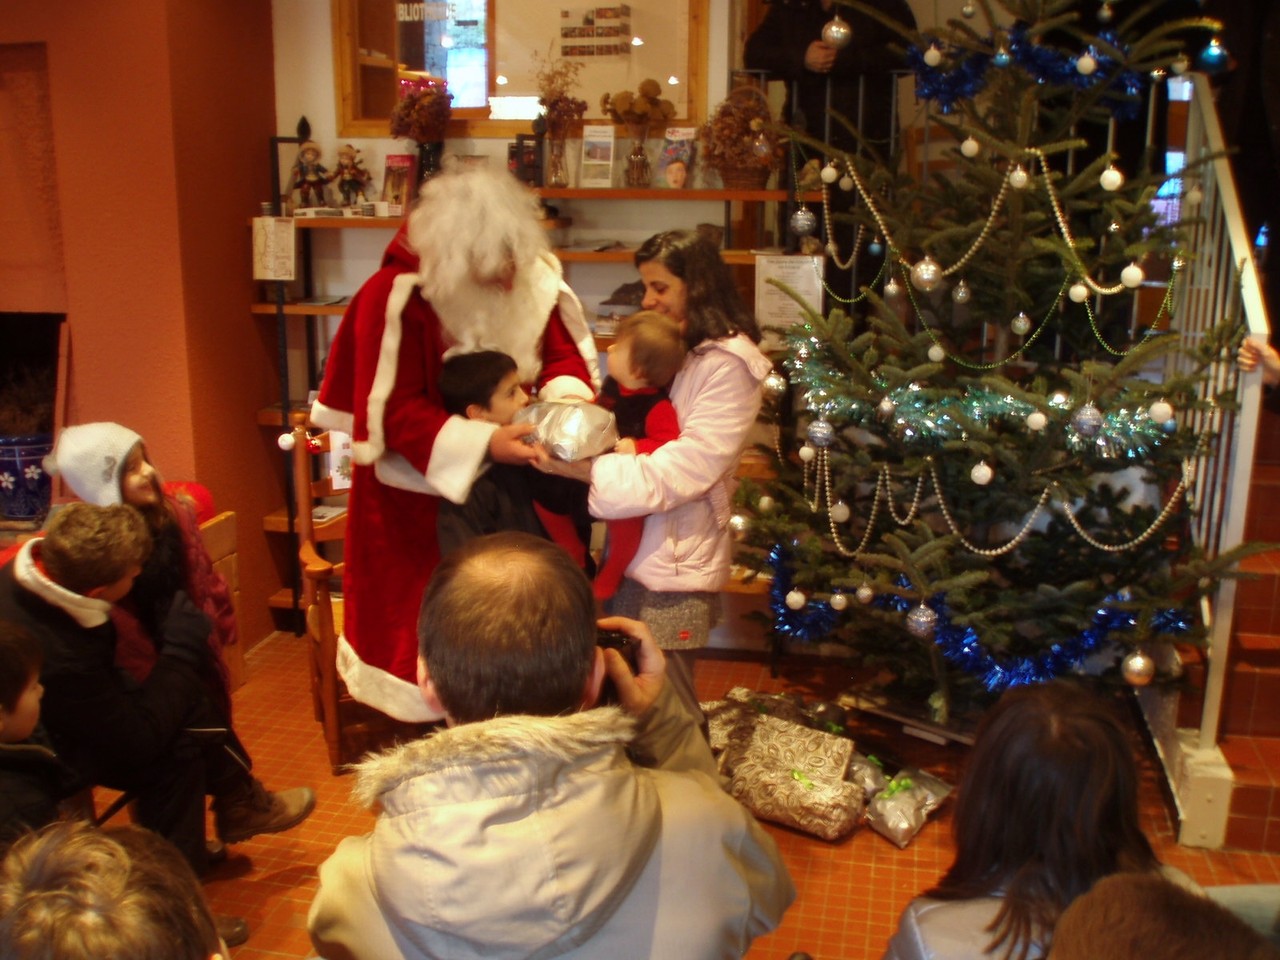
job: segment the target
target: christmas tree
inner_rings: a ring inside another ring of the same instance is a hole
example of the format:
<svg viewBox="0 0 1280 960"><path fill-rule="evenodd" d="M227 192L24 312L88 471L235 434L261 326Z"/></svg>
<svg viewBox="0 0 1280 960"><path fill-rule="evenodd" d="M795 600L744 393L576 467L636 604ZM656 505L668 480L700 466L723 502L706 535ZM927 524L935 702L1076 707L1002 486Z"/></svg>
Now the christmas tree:
<svg viewBox="0 0 1280 960"><path fill-rule="evenodd" d="M1206 559L1188 537L1188 464L1203 443L1189 415L1207 405L1232 402L1201 390L1207 366L1235 348L1239 323L1230 317L1175 365L1179 274L1189 257L1181 224L1157 215L1156 196L1168 186L1161 154L1148 131L1149 102L1216 30L1212 19L1166 19L1168 3L1126 4L1125 16L1098 0L977 0L944 26L903 37L933 138L947 144L933 170L905 169L902 157L844 153L802 134L792 134L799 158L822 156L822 219L801 206L790 224L799 235L817 230L830 263L875 265L851 300L829 293L829 312L801 303L802 320L784 331L777 372L766 383L766 413L776 426L777 480L743 485L735 518L740 563L772 577L771 627L778 642L841 641L866 662L882 664L942 722L959 704L992 696L1010 684L1042 681L1099 656L1131 684L1152 680L1157 645L1201 639L1196 603L1243 553ZM852 191L853 250L833 241L830 191Z"/></svg>

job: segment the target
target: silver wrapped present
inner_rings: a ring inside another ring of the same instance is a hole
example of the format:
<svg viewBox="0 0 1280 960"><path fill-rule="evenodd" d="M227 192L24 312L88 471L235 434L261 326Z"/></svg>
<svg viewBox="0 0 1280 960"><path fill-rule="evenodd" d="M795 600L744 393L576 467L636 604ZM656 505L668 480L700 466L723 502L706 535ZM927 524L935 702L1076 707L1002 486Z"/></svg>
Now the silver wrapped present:
<svg viewBox="0 0 1280 960"><path fill-rule="evenodd" d="M534 439L539 442L556 458L570 462L577 461L611 451L619 439L615 418L612 412L593 403L580 401L576 402L535 402L519 411L513 420L519 423L532 423L535 427Z"/></svg>

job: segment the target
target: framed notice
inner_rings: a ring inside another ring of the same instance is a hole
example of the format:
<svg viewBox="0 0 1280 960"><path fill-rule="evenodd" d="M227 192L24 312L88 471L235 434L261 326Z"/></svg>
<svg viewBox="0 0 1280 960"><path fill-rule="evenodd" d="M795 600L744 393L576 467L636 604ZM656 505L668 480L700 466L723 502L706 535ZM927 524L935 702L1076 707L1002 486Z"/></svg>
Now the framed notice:
<svg viewBox="0 0 1280 960"><path fill-rule="evenodd" d="M580 187L607 188L612 187L615 140L615 127L611 124L604 125L584 125L580 182Z"/></svg>
<svg viewBox="0 0 1280 960"><path fill-rule="evenodd" d="M821 312L823 301L823 257L803 255L760 255L755 258L755 314L762 329L769 327L788 327L803 318L803 307L782 286L787 288L815 311ZM766 331L763 347L779 349L782 345L777 336Z"/></svg>

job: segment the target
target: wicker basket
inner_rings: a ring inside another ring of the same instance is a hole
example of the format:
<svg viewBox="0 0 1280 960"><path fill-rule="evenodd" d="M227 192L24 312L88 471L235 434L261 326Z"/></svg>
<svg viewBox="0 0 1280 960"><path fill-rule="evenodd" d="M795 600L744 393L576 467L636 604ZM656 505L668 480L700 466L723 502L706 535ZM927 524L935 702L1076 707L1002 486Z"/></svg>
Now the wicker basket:
<svg viewBox="0 0 1280 960"><path fill-rule="evenodd" d="M735 190L764 190L772 172L768 167L758 166L750 167L742 167L721 171L721 178L725 188Z"/></svg>

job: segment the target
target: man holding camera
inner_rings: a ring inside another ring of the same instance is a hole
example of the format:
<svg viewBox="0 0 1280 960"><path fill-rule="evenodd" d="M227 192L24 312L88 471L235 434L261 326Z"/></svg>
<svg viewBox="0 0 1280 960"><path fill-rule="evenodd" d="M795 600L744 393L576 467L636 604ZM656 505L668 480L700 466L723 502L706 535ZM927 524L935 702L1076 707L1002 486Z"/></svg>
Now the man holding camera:
<svg viewBox="0 0 1280 960"><path fill-rule="evenodd" d="M420 620L419 686L426 703L444 714L449 729L366 760L357 770L356 796L380 810L372 834L346 839L320 869L320 887L308 918L312 941L325 958L560 957L656 958L742 956L754 938L776 927L795 890L772 840L720 785L712 756L693 719L664 686L664 659L645 626L616 617L599 623L639 641L635 675L617 650L599 647L592 586L568 554L550 542L526 534L506 533L474 539L441 561L424 596ZM618 705L595 707L606 673L616 686Z"/></svg>

